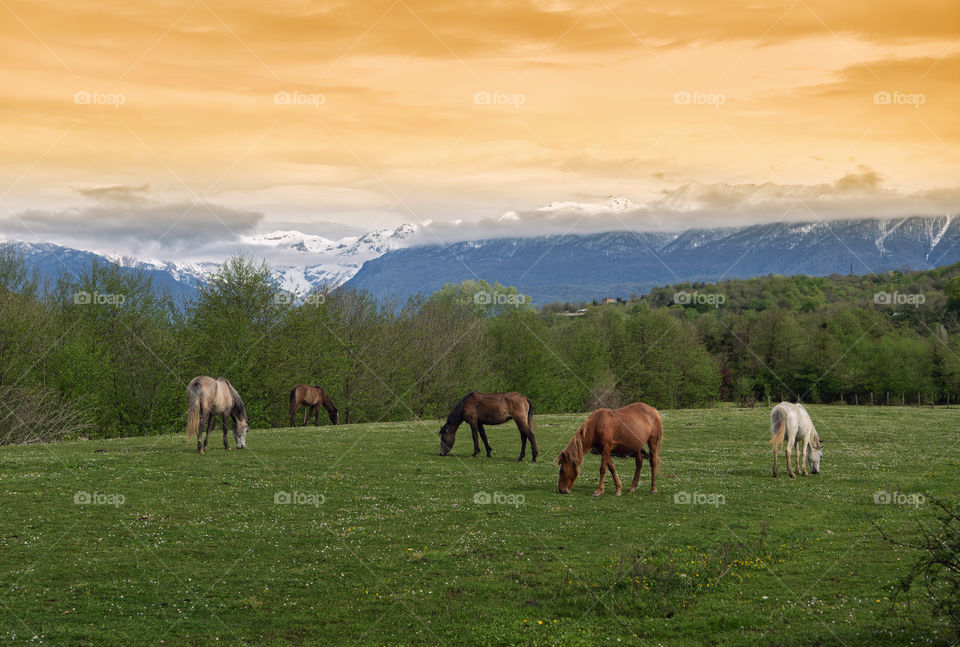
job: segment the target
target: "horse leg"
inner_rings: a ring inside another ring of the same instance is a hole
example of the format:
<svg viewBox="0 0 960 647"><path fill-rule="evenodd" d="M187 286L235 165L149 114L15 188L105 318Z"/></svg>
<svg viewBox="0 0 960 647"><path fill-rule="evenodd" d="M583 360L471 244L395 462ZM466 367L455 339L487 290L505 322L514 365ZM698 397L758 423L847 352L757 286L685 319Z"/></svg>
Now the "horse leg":
<svg viewBox="0 0 960 647"><path fill-rule="evenodd" d="M484 444L486 451L487 458L491 456L491 446L490 446L486 435L485 430L482 424L478 423L478 429L480 437Z"/></svg>
<svg viewBox="0 0 960 647"><path fill-rule="evenodd" d="M319 412L320 406L319 404L315 406L314 406L312 410L313 411L314 419L314 426L319 426Z"/></svg>
<svg viewBox="0 0 960 647"><path fill-rule="evenodd" d="M471 457L476 457L480 452L478 436L478 428L476 423L471 421L467 423L470 425L474 447L474 452Z"/></svg>
<svg viewBox="0 0 960 647"><path fill-rule="evenodd" d="M638 452L635 458L636 464L635 474L631 485L628 489L628 493L634 493L638 487L639 481L641 475L641 471L643 459L643 456L641 452Z"/></svg>
<svg viewBox="0 0 960 647"><path fill-rule="evenodd" d="M786 459L788 470L788 474L789 478L795 478L795 474L793 470L793 462L791 454L791 444L787 441L785 448Z"/></svg>
<svg viewBox="0 0 960 647"><path fill-rule="evenodd" d="M614 468L614 464L611 458L608 456L606 459L609 469L614 481L616 489L615 490L615 496L620 496L622 493L622 484Z"/></svg>
<svg viewBox="0 0 960 647"><path fill-rule="evenodd" d="M809 436L803 444L802 453L803 454L799 457L801 461L800 469L802 476L808 476L807 465L807 457L809 442Z"/></svg>
<svg viewBox="0 0 960 647"><path fill-rule="evenodd" d="M656 475L658 467L660 463L659 453L660 437L654 442L648 442L648 446L650 450L651 485L651 494L657 494L656 481Z"/></svg>
<svg viewBox="0 0 960 647"><path fill-rule="evenodd" d="M520 458L517 460L521 462L525 455L526 445L528 439L530 443L532 456L532 462L536 462L536 459L539 453L535 437L533 431L525 421L516 418L517 425L521 435L522 444Z"/></svg>
<svg viewBox="0 0 960 647"><path fill-rule="evenodd" d="M214 415L211 413L206 416L205 425L204 424L205 429L204 438L202 445L199 449L199 453L204 454L206 449L209 437L210 430L214 423ZM199 437L198 442L199 444Z"/></svg>
<svg viewBox="0 0 960 647"><path fill-rule="evenodd" d="M197 433L197 448L198 454L202 454L205 452L203 450L202 437L204 433L205 425L207 418L201 410L199 421L199 427Z"/></svg>
<svg viewBox="0 0 960 647"><path fill-rule="evenodd" d="M305 410L306 411L304 420L303 425L303 426L307 426L309 421L311 408L310 405L306 405Z"/></svg>
<svg viewBox="0 0 960 647"><path fill-rule="evenodd" d="M604 484L607 461L609 457L609 451L605 449L601 457L600 470L600 477L598 487L592 496L597 497L603 496L604 491Z"/></svg>
<svg viewBox="0 0 960 647"><path fill-rule="evenodd" d="M777 463L779 447L778 444L774 444L773 449L773 462L772 477L777 478L778 476Z"/></svg>
<svg viewBox="0 0 960 647"><path fill-rule="evenodd" d="M228 442L228 419L229 415L225 412L222 416L223 440L224 449L229 450L230 448Z"/></svg>

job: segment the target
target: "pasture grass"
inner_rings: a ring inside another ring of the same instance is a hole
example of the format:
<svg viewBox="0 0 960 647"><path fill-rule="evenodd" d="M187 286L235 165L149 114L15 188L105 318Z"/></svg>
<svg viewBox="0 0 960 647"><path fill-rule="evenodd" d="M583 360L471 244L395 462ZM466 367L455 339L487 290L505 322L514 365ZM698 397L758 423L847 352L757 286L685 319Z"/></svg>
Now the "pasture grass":
<svg viewBox="0 0 960 647"><path fill-rule="evenodd" d="M810 407L825 446L822 474L798 479L772 478L767 408L664 411L663 465L658 495L650 495L647 464L637 494L626 494L634 462L617 460L625 495L615 498L609 474L605 497L593 499L600 459L589 455L571 495L555 494L557 470L552 461L585 416L537 415L540 462L518 464L519 436L513 424L487 428L494 457L471 459L470 429L462 427L451 457L438 457L437 421L250 431L247 450L223 452L216 436L206 456L197 456L182 435L0 448L0 642L69 645L284 645L288 644L569 645L628 644L700 645L937 644L944 629L913 593L895 598L895 587L918 555L883 541L876 524L898 538L916 536L918 521L932 518L932 505L875 504L875 492L884 491L958 500L960 409ZM75 504L78 491L89 493L94 503ZM474 503L478 492L490 493L494 503ZM702 503L677 503L683 492Z"/></svg>

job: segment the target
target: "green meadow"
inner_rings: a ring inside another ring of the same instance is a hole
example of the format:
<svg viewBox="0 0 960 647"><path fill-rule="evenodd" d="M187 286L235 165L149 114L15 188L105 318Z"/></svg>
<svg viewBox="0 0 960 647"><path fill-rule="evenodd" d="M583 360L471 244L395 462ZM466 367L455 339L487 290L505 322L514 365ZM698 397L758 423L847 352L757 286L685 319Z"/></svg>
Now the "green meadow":
<svg viewBox="0 0 960 647"><path fill-rule="evenodd" d="M615 498L609 474L605 497L594 499L600 459L589 455L571 495L557 495L554 459L585 415L537 415L539 463L517 462L519 436L513 423L487 428L494 456L473 458L469 428L461 427L452 456L438 457L438 420L250 431L247 450L222 451L219 435L212 435L207 455L200 457L182 435L0 447L0 643L65 645L680 645L795 645L940 644L944 626L928 612L917 590L895 596L898 582L920 556L884 540L878 528L899 539L912 539L934 515L931 499L958 500L960 409L813 406L809 408L825 446L822 474L792 479L770 477L769 409L664 410L663 464L656 495L650 494L648 463L637 494L626 494L634 461L617 460L625 495Z"/></svg>

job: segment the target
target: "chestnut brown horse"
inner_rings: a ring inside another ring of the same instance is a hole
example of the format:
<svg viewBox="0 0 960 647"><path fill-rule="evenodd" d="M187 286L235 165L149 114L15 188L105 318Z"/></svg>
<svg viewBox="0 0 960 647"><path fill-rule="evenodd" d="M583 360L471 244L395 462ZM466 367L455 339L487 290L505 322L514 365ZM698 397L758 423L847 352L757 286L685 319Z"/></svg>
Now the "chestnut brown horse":
<svg viewBox="0 0 960 647"><path fill-rule="evenodd" d="M308 409L303 423L305 427L312 416L315 425L319 425L319 407L324 406L333 425L339 425L339 416L338 411L325 391L319 386L312 386L301 384L296 386L291 390L289 398L290 404L289 412L290 426L295 427L295 415L301 406L306 405Z"/></svg>
<svg viewBox="0 0 960 647"><path fill-rule="evenodd" d="M656 493L656 471L661 463L659 454L663 431L661 419L656 409L643 403L635 403L616 410L602 408L592 412L563 451L558 455L559 473L557 491L567 495L579 474L585 450L601 456L599 485L593 496L600 497L604 491L605 471L608 467L616 485L616 495L620 496L622 487L610 457L634 457L636 461L636 470L629 492L633 493L638 486L643 458L649 458L651 469L651 492ZM649 453L642 448L645 443L649 447Z"/></svg>
<svg viewBox="0 0 960 647"><path fill-rule="evenodd" d="M528 438L531 445L532 459L534 463L539 453L533 430L533 405L527 397L517 392L491 393L472 392L463 397L450 413L445 423L440 430L440 456L447 456L454 445L456 431L463 422L467 422L471 429L474 447L473 458L480 453L478 434L485 446L487 457L491 456L491 449L484 428L484 424L497 425L514 419L520 433L522 446L518 462L523 460Z"/></svg>

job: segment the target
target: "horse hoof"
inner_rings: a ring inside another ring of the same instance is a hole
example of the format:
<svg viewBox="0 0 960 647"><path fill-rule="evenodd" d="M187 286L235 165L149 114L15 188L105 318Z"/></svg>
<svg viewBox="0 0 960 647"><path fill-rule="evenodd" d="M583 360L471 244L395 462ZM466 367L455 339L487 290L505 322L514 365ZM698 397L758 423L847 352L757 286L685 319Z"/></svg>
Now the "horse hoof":
<svg viewBox="0 0 960 647"><path fill-rule="evenodd" d="M618 489L615 493L615 496L621 496L622 494L623 493L619 490Z"/></svg>
<svg viewBox="0 0 960 647"><path fill-rule="evenodd" d="M602 496L603 493L601 492L595 492L593 495L594 498L598 498Z"/></svg>
<svg viewBox="0 0 960 647"><path fill-rule="evenodd" d="M634 487L630 487L632 488L628 488L628 493L632 494L636 492L636 488Z"/></svg>
<svg viewBox="0 0 960 647"><path fill-rule="evenodd" d="M795 478L796 475L792 473L790 473L789 476L789 478Z"/></svg>
<svg viewBox="0 0 960 647"><path fill-rule="evenodd" d="M654 487L651 491L651 494L657 494L657 491Z"/></svg>
<svg viewBox="0 0 960 647"><path fill-rule="evenodd" d="M531 460L531 462L535 463L537 462L536 460L536 456L534 456Z"/></svg>

